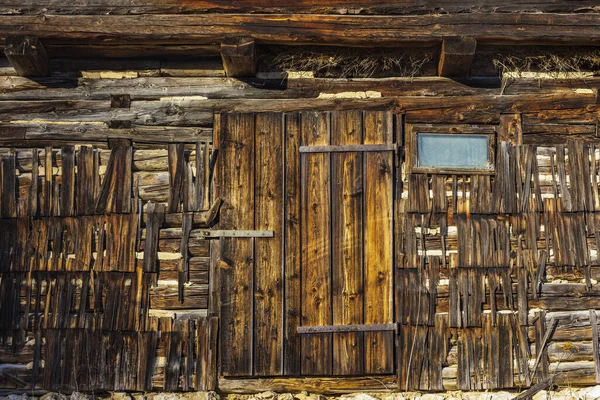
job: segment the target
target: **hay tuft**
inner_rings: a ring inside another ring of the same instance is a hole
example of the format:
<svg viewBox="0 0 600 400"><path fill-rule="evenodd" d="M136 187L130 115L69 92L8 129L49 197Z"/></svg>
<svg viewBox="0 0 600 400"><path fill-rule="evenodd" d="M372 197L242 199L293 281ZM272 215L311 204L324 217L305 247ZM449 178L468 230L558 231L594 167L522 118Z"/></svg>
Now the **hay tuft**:
<svg viewBox="0 0 600 400"><path fill-rule="evenodd" d="M600 51L596 50L591 50L575 51L567 49L561 50L553 49L536 52L532 51L513 52L509 55L497 54L492 61L495 68L502 74L510 73L513 76L520 76L524 73L536 72L540 73L544 73L551 77L559 79L574 73L587 72L592 72L600 70Z"/></svg>
<svg viewBox="0 0 600 400"><path fill-rule="evenodd" d="M275 52L273 57L266 62L271 70L288 71L312 71L316 77L335 78L364 78L389 76L413 77L423 75L424 66L432 63L436 56L436 49L317 49L306 49L299 51L283 51Z"/></svg>

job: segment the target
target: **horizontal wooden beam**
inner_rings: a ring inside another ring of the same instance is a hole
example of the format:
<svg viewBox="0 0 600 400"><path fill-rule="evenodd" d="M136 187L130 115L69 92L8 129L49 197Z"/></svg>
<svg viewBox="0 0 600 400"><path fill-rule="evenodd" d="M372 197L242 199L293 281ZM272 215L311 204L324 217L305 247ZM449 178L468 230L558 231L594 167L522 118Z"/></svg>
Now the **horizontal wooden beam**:
<svg viewBox="0 0 600 400"><path fill-rule="evenodd" d="M575 121L579 124L594 124L600 114L600 105L596 104L595 94L578 94L571 91L558 91L553 93L540 93L513 95L451 96L415 96L368 99L323 99L305 98L272 100L268 99L233 99L174 101L150 101L142 100L132 101L129 109L110 108L110 100L79 100L75 101L61 100L33 101L9 97L0 102L0 121L4 121L7 126L27 128L28 133L43 137L44 133L49 137L69 136L105 138L107 134L121 134L116 130L108 130L108 123L115 120L131 121L133 132L139 132L146 136L154 133L167 135L164 140L180 138L184 142L197 137L202 138L210 132L192 126L212 127L214 111L229 112L273 112L326 110L391 110L405 114L407 123L497 124L502 113L524 113L523 117L526 125Z"/></svg>
<svg viewBox="0 0 600 400"><path fill-rule="evenodd" d="M41 41L38 37L30 36L8 36L5 38L4 53L19 76L27 77L38 77L48 75L48 67L49 63L47 54Z"/></svg>
<svg viewBox="0 0 600 400"><path fill-rule="evenodd" d="M210 141L212 137L212 128L135 127L128 129L111 129L105 124L66 123L50 124L33 121L25 126L12 126L0 125L0 133L6 130L9 134L5 136L0 134L0 144L21 147L33 146L33 143L47 141L65 141L86 143L99 142L106 142L110 139L129 139L139 143L194 143L200 141Z"/></svg>
<svg viewBox="0 0 600 400"><path fill-rule="evenodd" d="M351 10L359 10L365 14L413 14L487 12L501 13L522 11L523 12L549 12L558 13L581 12L593 12L598 4L596 0L554 0L545 2L537 0L510 0L501 2L490 0L467 1L459 0L408 0L391 2L387 0L299 0L291 2L283 2L279 0L238 0L234 1L206 0L183 1L179 0L129 0L125 3L120 0L105 0L101 1L75 0L70 1L54 0L37 1L33 0L3 0L0 6L0 13L5 14L96 14L159 14L180 13L184 14L214 12L273 13L299 12L306 13L346 14Z"/></svg>
<svg viewBox="0 0 600 400"><path fill-rule="evenodd" d="M299 146L299 153L321 153L344 152L367 152L390 151L395 151L399 147L395 144L364 144L360 145L335 145L313 146Z"/></svg>
<svg viewBox="0 0 600 400"><path fill-rule="evenodd" d="M326 377L292 378L283 377L275 378L235 379L219 377L218 384L219 391L226 393L241 393L245 394L269 391L284 393L305 391L323 394L335 394L356 392L375 391L387 392L391 390L397 389L396 376L388 376L376 375L378 376L354 377Z"/></svg>
<svg viewBox="0 0 600 400"><path fill-rule="evenodd" d="M12 76L0 76L0 100L27 100L36 105L41 101L62 99L63 103L75 105L75 101L101 100L111 100L112 95L129 94L133 103L137 100L163 100L183 105L193 102L197 103L204 98L213 99L286 99L317 98L320 93L336 93L358 91L377 91L382 94L382 98L411 96L420 97L459 96L516 95L549 94L561 92L585 96L600 86L600 78L546 80L541 82L537 79L519 79L512 81L503 89L498 78L471 78L458 80L440 77L427 77L380 79L337 80L333 79L265 79L253 78L242 81L237 79L217 77L146 77L127 79L82 79L50 77L33 80ZM352 99L318 99L342 104ZM0 109L7 107L18 108L6 102ZM83 108L75 106L71 109ZM165 111L173 113L173 109Z"/></svg>
<svg viewBox="0 0 600 400"><path fill-rule="evenodd" d="M327 333L352 332L363 332L386 331L392 331L396 332L398 329L398 324L394 323L389 323L387 324L363 324L341 325L312 326L302 326L297 328L297 333L302 334Z"/></svg>
<svg viewBox="0 0 600 400"><path fill-rule="evenodd" d="M18 15L0 16L0 36L15 35L34 35L44 39L56 40L62 43L74 41L96 43L106 41L111 44L138 43L145 45L158 43L171 44L216 44L230 36L252 36L258 43L331 45L346 46L401 46L409 44L440 44L443 37L456 36L469 36L484 44L600 44L600 14L466 14L399 16L370 16L356 15L348 16L292 14L260 14L96 15L45 15L43 19L30 15Z"/></svg>

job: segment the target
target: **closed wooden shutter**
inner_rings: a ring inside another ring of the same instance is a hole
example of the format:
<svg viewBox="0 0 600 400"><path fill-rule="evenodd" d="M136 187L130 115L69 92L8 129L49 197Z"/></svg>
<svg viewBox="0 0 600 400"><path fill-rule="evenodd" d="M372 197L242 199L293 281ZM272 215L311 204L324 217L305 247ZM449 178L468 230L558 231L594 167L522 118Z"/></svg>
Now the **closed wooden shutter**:
<svg viewBox="0 0 600 400"><path fill-rule="evenodd" d="M393 311L392 278L392 226L394 159L393 144L393 122L391 113L351 111L326 113L303 113L301 158L302 178L302 325L346 325L391 323ZM302 375L352 375L393 373L394 336L392 332L338 332L302 335Z"/></svg>
<svg viewBox="0 0 600 400"><path fill-rule="evenodd" d="M393 324L393 206L395 141L393 114L382 111L341 111L273 114L222 114L220 124L220 151L217 181L219 195L224 199L219 229L274 229L274 238L222 238L219 265L221 288L221 373L227 376L319 375L359 375L392 374L394 370L395 331L391 330L369 330L369 326L385 326ZM362 329L298 333L298 327L363 326Z"/></svg>

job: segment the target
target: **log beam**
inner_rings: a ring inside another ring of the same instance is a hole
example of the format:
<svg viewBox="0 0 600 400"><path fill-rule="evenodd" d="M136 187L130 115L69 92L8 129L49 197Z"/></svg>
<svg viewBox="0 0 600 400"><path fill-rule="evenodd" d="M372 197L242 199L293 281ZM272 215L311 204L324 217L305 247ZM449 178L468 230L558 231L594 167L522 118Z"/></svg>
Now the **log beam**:
<svg viewBox="0 0 600 400"><path fill-rule="evenodd" d="M443 39L438 70L438 75L444 77L466 77L469 75L477 44L477 40L472 37L450 37Z"/></svg>
<svg viewBox="0 0 600 400"><path fill-rule="evenodd" d="M36 77L48 75L48 57L43 45L39 38L31 36L9 36L5 38L4 53L19 76L27 77Z"/></svg>
<svg viewBox="0 0 600 400"><path fill-rule="evenodd" d="M379 375L375 377L368 376L362 377L311 377L295 378L285 377L242 379L219 377L218 382L219 390L225 393L258 393L266 391L283 392L297 392L304 391L315 392L328 395L335 394L350 393L358 391L387 391L397 389L395 376L387 375Z"/></svg>
<svg viewBox="0 0 600 400"><path fill-rule="evenodd" d="M172 0L149 1L145 0L128 0L125 4L119 0L88 1L80 0L66 2L62 0L29 1L15 0L3 0L0 4L0 13L4 14L15 13L15 9L23 14L40 15L54 15L62 13L77 14L109 14L122 15L134 12L140 14L171 14L176 13L187 14L211 12L216 13L290 13L347 14L349 10L359 10L365 14L389 14L408 15L413 14L482 13L512 13L516 12L539 13L553 13L592 12L598 4L596 0L554 0L545 2L537 0L511 0L502 2L484 1L444 0L408 0L393 2L386 0L303 0L291 2L283 2L279 0L238 0L234 1L212 0L196 0L192 1Z"/></svg>
<svg viewBox="0 0 600 400"><path fill-rule="evenodd" d="M225 72L228 77L250 77L256 74L257 61L255 43L254 39L250 37L233 37L229 38L226 38L222 41L220 50Z"/></svg>
<svg viewBox="0 0 600 400"><path fill-rule="evenodd" d="M41 21L39 16L25 15L0 15L0 36L13 35L33 35L44 39L91 44L108 41L112 45L139 43L146 45L167 44L191 44L195 46L220 42L225 38L251 36L259 43L278 44L311 44L322 45L379 47L417 44L430 45L439 44L444 37L467 36L474 37L481 44L535 44L596 45L600 43L600 14L547 14L543 13L527 14L484 14L472 14L406 16L402 15L383 16L359 15L247 14L107 15L48 15Z"/></svg>

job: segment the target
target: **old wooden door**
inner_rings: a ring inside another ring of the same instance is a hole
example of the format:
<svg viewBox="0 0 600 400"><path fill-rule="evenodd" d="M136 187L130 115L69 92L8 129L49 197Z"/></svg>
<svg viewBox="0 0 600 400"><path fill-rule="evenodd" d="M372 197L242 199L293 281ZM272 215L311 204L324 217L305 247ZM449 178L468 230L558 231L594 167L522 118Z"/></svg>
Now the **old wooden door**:
<svg viewBox="0 0 600 400"><path fill-rule="evenodd" d="M393 223L395 160L394 116L383 111L310 112L297 113L220 114L218 122L219 164L217 170L217 193L224 201L218 228L242 230L274 230L274 238L221 238L219 254L221 374L225 376L330 375L359 375L392 374L395 368L393 318Z"/></svg>

